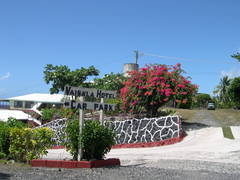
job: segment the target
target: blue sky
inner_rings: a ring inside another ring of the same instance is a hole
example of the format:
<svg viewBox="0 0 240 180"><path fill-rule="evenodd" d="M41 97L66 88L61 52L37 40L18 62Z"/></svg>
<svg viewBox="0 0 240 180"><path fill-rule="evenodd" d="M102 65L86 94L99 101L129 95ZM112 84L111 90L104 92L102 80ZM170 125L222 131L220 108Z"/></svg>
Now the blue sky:
<svg viewBox="0 0 240 180"><path fill-rule="evenodd" d="M93 65L101 71L101 76L110 72L122 72L123 64L134 62L133 50L138 50L142 53L181 58L178 60L148 56L140 56L139 61L140 67L150 63L171 64L181 63L184 70L192 77L192 81L200 86L199 92L211 93L223 75L240 76L240 63L230 57L231 54L240 50L240 16L239 11L240 1L236 0L138 0L123 0L119 1L107 0L90 0L86 1L76 0L9 0L0 2L0 98L15 96L38 92L47 93L49 89L43 79L43 72L45 64L68 65L72 70Z"/></svg>

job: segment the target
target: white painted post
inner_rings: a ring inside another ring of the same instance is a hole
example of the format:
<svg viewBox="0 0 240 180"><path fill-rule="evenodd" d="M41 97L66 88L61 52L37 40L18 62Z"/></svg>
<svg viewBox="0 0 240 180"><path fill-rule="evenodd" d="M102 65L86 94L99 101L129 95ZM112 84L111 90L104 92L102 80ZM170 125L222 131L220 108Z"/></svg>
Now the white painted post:
<svg viewBox="0 0 240 180"><path fill-rule="evenodd" d="M100 110L100 119L99 117L100 121L100 124L103 125L104 121L104 114L103 110ZM101 99L101 103L104 103L104 99L102 97Z"/></svg>
<svg viewBox="0 0 240 180"><path fill-rule="evenodd" d="M83 109L79 109L79 135L80 137L82 133L82 129L84 125L84 110ZM79 144L78 158L79 162L82 158L83 154L82 153L82 149L80 143ZM84 101L84 97L81 96L80 98L80 102L83 103Z"/></svg>

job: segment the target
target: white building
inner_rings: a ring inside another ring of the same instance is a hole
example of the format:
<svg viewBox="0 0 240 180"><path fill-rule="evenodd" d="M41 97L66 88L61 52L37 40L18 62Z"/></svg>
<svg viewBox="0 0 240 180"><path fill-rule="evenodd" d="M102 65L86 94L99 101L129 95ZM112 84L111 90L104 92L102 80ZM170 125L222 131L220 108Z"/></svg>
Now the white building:
<svg viewBox="0 0 240 180"><path fill-rule="evenodd" d="M36 94L31 94L4 99L0 100L0 121L7 121L9 117L12 117L22 121L30 121L34 123L35 125L39 125L42 123L38 120L41 115L40 109L42 108L51 107L61 107L62 105L62 100L64 96L65 95L59 94L46 94L34 93Z"/></svg>
<svg viewBox="0 0 240 180"><path fill-rule="evenodd" d="M53 106L61 106L62 102L60 101L62 100L64 95L60 94L46 94L34 93L36 94L31 94L20 96L10 98L6 99L9 101L9 108L12 109L30 109L34 108L34 106L38 105L38 109L40 106L47 107L55 105Z"/></svg>

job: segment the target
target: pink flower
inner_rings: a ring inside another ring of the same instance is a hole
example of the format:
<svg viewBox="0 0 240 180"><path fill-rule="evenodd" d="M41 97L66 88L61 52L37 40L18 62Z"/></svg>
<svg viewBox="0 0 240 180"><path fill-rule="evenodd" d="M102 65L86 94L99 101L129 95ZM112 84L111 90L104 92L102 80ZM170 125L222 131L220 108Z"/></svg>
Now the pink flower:
<svg viewBox="0 0 240 180"><path fill-rule="evenodd" d="M137 101L136 99L132 104L134 107L136 105Z"/></svg>
<svg viewBox="0 0 240 180"><path fill-rule="evenodd" d="M147 96L148 95L152 95L152 92L148 91L143 94Z"/></svg>
<svg viewBox="0 0 240 180"><path fill-rule="evenodd" d="M167 89L165 90L165 94L168 98L169 97L171 93L171 89Z"/></svg>
<svg viewBox="0 0 240 180"><path fill-rule="evenodd" d="M181 84L176 85L181 88L185 88L185 85Z"/></svg>
<svg viewBox="0 0 240 180"><path fill-rule="evenodd" d="M185 99L181 102L184 104L188 103L187 102L187 99Z"/></svg>

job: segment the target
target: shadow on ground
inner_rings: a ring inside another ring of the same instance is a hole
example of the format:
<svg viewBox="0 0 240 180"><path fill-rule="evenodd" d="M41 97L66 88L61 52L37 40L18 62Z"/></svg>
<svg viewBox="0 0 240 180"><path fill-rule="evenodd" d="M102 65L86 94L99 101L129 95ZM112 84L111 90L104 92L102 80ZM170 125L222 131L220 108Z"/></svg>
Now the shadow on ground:
<svg viewBox="0 0 240 180"><path fill-rule="evenodd" d="M10 179L11 175L3 173L0 173L0 179L2 180L6 180Z"/></svg>
<svg viewBox="0 0 240 180"><path fill-rule="evenodd" d="M211 126L202 123L192 122L182 122L182 128L185 132L191 130L198 130L204 128L210 127Z"/></svg>

